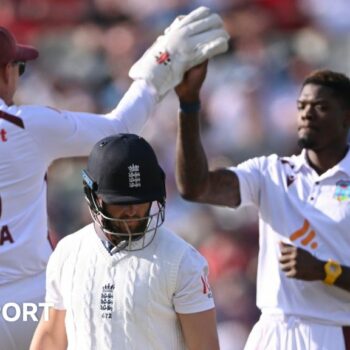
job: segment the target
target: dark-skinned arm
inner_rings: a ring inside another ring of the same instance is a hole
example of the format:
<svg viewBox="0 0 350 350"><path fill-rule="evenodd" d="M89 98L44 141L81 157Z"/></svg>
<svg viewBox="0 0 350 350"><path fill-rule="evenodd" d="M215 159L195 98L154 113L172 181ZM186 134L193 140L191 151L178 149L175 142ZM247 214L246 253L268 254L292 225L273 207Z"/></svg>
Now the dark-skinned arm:
<svg viewBox="0 0 350 350"><path fill-rule="evenodd" d="M234 172L224 169L209 170L207 158L201 142L199 113L191 111L186 113L180 110L178 120L179 121L176 150L176 180L178 189L182 197L188 200L197 202L234 207L238 206L240 202L239 183L238 178ZM186 73L181 84L177 86L175 90L181 104L191 105L199 103L200 99L200 90L205 79L207 68L207 62L193 68Z"/></svg>
<svg viewBox="0 0 350 350"><path fill-rule="evenodd" d="M326 261L320 260L307 251L301 248L293 246L293 245L281 242L280 247L281 254L280 263L281 270L284 271L285 275L290 278L294 278L307 281L316 281L318 280L323 281L326 276L324 268ZM342 273L335 282L334 286L338 287L349 292L350 292L350 267L342 265Z"/></svg>

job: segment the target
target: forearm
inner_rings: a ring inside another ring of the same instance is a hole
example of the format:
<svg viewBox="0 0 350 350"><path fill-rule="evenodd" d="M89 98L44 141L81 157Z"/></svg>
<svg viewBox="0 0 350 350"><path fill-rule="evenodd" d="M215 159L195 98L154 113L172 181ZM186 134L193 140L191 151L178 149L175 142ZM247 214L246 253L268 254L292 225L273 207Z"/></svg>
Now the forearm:
<svg viewBox="0 0 350 350"><path fill-rule="evenodd" d="M176 180L179 191L184 198L191 200L195 200L199 198L200 194L204 191L208 177L209 172L207 159L201 142L200 131L200 124L198 112L190 113L184 113L179 110L179 121L177 138L176 157Z"/></svg>
<svg viewBox="0 0 350 350"><path fill-rule="evenodd" d="M139 134L150 116L152 114L157 102L158 97L155 91L143 80L135 80L130 87L114 110L111 111L108 115L109 118L114 119L121 120L125 126L125 132Z"/></svg>
<svg viewBox="0 0 350 350"><path fill-rule="evenodd" d="M342 265L342 271L341 275L337 278L333 285L334 286L338 287L346 291L350 292L350 267L349 267ZM326 277L326 273L324 267L327 261L319 261L319 266L317 274L317 279L324 281Z"/></svg>
<svg viewBox="0 0 350 350"><path fill-rule="evenodd" d="M329 262L317 258L306 250L288 243L280 242L280 247L281 255L279 259L280 267L285 273L287 277L300 279L306 281L320 281L327 282L331 287L336 286L346 291L350 292L350 267L341 265L341 271L338 267L338 263L334 261L327 263Z"/></svg>
<svg viewBox="0 0 350 350"><path fill-rule="evenodd" d="M57 339L50 334L49 333L44 333L34 337L31 344L30 349L31 350L66 350L67 346L67 345L64 340L60 339Z"/></svg>
<svg viewBox="0 0 350 350"><path fill-rule="evenodd" d="M186 73L183 82L177 86L175 90L179 98L180 104L180 110L178 120L178 128L176 152L176 179L178 190L185 199L208 204L236 207L240 202L239 178L231 171L224 169L218 169L209 171L207 158L201 142L200 131L200 125L198 113L200 90L205 77L208 62L193 68Z"/></svg>
<svg viewBox="0 0 350 350"><path fill-rule="evenodd" d="M350 292L350 267L349 267L342 265L342 271L341 275L337 278L333 285L346 291ZM326 277L326 273L324 267L327 262L328 261L318 260L317 264L315 266L313 276L309 279L312 280L317 280L324 281Z"/></svg>
<svg viewBox="0 0 350 350"><path fill-rule="evenodd" d="M349 292L350 292L350 267L344 266L342 264L342 273L335 282L334 285L340 288Z"/></svg>

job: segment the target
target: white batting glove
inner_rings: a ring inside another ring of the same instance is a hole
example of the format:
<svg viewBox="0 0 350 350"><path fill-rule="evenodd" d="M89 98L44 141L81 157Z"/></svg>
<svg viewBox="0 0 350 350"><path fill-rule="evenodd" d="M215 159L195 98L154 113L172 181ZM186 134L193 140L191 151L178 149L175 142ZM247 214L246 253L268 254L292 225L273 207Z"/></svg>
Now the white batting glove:
<svg viewBox="0 0 350 350"><path fill-rule="evenodd" d="M177 19L166 29L166 33L158 38L156 41L145 53L131 68L128 75L133 79L144 79L156 89L159 99L162 99L168 91L172 89L181 82L185 71L218 54L225 52L228 47L228 34L223 28L223 23L220 17L216 14L211 14L209 9L204 7L200 7L187 15Z"/></svg>

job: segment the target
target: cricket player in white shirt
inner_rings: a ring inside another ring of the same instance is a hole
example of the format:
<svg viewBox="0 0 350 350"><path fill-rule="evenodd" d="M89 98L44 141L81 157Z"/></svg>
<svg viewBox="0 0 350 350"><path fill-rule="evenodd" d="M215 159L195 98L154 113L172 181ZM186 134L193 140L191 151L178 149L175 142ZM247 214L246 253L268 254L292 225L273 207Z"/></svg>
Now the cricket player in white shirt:
<svg viewBox="0 0 350 350"><path fill-rule="evenodd" d="M96 144L89 157L87 169L83 171L84 189L94 223L62 239L50 258L47 270L46 302L53 304L47 322L42 317L33 339L31 350L51 349L60 350L66 349L103 350L115 349L126 350L219 350L214 303L208 282L208 263L194 248L179 237L162 226L165 214L165 176L150 145L142 138L133 134L121 134L103 139Z"/></svg>
<svg viewBox="0 0 350 350"><path fill-rule="evenodd" d="M273 155L251 159L233 168L209 170L206 156L201 143L198 117L201 86L205 77L205 64L196 69L197 79L192 75L188 82L184 81L176 90L180 100L179 129L177 149L177 185L183 197L189 200L234 208L239 206L254 205L259 209L260 246L258 264L257 289L257 304L261 311L261 318L254 327L247 341L245 350L313 350L350 349L348 328L350 324L350 153L347 141L350 124L350 80L345 75L327 70L317 71L309 75L303 83L297 103L298 108L297 119L299 144L302 148L301 154L285 157Z"/></svg>
<svg viewBox="0 0 350 350"><path fill-rule="evenodd" d="M0 348L8 350L27 350L36 324L35 318L23 313L30 302L31 312L44 300L45 270L48 259L52 251L48 236L46 192L47 192L46 172L51 162L58 158L88 155L95 143L103 137L121 132L139 133L157 103L166 93L180 82L185 71L208 58L225 51L227 47L228 36L218 15L210 12L208 8L200 7L181 19L176 19L164 35L160 36L152 47L134 64L129 73L134 82L117 107L106 115L101 115L52 109L48 107L15 105L13 99L20 75L23 74L26 62L37 58L38 53L35 48L17 44L15 38L6 28L0 27L0 155L1 159L0 176Z"/></svg>

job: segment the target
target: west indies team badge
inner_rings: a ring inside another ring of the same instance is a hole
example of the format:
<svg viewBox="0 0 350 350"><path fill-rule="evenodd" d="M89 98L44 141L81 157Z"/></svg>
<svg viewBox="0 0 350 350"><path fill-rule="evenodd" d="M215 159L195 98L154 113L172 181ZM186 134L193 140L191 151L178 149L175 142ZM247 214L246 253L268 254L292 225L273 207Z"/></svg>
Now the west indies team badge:
<svg viewBox="0 0 350 350"><path fill-rule="evenodd" d="M350 180L341 180L336 183L336 188L334 196L337 200L341 202L350 201Z"/></svg>

